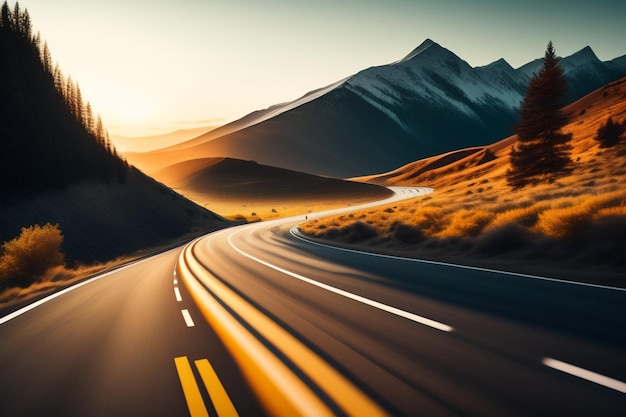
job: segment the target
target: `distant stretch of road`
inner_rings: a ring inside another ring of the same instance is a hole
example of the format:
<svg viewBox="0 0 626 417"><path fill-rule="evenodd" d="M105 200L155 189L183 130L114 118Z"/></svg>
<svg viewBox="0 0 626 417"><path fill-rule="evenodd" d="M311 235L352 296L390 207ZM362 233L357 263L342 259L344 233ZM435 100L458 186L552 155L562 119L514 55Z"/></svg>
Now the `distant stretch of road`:
<svg viewBox="0 0 626 417"><path fill-rule="evenodd" d="M626 290L352 251L306 240L294 227L303 217L247 225L215 232L188 245L108 274L20 314L0 320L0 415L152 415L296 415L359 415L476 416L581 415L623 416L626 409L626 324ZM397 189L397 199L428 190Z"/></svg>

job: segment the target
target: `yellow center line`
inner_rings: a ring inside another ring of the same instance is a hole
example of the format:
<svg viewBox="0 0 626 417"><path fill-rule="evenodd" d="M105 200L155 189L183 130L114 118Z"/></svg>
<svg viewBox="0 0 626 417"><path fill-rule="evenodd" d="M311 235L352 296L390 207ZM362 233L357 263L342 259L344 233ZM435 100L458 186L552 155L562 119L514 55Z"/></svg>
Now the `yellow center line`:
<svg viewBox="0 0 626 417"><path fill-rule="evenodd" d="M175 363L183 391L191 417L209 417L209 415L201 395L199 388L197 384L189 361L186 356L174 358Z"/></svg>
<svg viewBox="0 0 626 417"><path fill-rule="evenodd" d="M240 417L215 371L207 359L195 360L196 365L214 406L219 416L220 417Z"/></svg>
<svg viewBox="0 0 626 417"><path fill-rule="evenodd" d="M179 274L202 313L216 331L240 366L257 395L270 414L278 416L330 416L335 414L326 402L299 376L242 323L246 323L278 349L343 411L350 416L384 417L388 413L339 372L291 334L207 271L192 254L194 243L181 252L179 264ZM225 308L224 304L234 310L238 318Z"/></svg>

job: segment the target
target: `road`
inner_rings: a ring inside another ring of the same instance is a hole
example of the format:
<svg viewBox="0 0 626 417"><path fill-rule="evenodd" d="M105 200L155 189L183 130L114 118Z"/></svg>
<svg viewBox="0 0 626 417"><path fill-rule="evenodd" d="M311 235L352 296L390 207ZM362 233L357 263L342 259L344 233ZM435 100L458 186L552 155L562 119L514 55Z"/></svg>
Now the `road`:
<svg viewBox="0 0 626 417"><path fill-rule="evenodd" d="M242 415L264 415L258 403L219 340L200 315L185 288L175 282L174 270L180 251L180 247L100 277L48 301L7 321L0 319L0 416L184 416L189 414L175 358L186 358L191 365L206 403L211 404L195 366L195 360L208 359L220 376L233 401L237 403ZM182 310L187 310L194 327L187 326Z"/></svg>
<svg viewBox="0 0 626 417"><path fill-rule="evenodd" d="M0 415L136 415L203 415L229 415L229 403L240 415L291 414L283 410L321 415L406 415L433 416L624 415L626 408L626 325L626 294L625 290L342 250L305 241L292 226L305 219L301 218L254 224L213 233L191 244L186 250L176 249L127 267L61 295L0 325L0 380L2 384ZM211 364L229 401L220 400L221 387L204 383L206 364ZM194 405L194 386L199 387L200 401ZM248 359L252 356L263 359L256 364Z"/></svg>

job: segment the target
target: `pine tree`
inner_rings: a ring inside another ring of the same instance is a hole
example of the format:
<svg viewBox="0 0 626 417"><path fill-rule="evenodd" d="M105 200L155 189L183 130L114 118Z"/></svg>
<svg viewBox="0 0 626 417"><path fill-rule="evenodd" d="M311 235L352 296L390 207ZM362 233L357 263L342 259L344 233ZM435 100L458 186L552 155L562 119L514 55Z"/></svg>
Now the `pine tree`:
<svg viewBox="0 0 626 417"><path fill-rule="evenodd" d="M124 182L127 177L128 165L116 152L108 137L101 118L96 125L91 106L86 103L79 86L71 77L64 77L57 63L54 67L47 43L43 43L39 34L33 35L29 14L16 3L14 8L10 8L5 0L0 9L0 84L0 206L8 199L47 189L57 189L80 181L91 180Z"/></svg>
<svg viewBox="0 0 626 417"><path fill-rule="evenodd" d="M76 82L74 92L74 102L73 104L75 117L80 123L84 125L83 114L84 109L83 104L82 94L78 82Z"/></svg>
<svg viewBox="0 0 626 417"><path fill-rule="evenodd" d="M515 188L522 187L528 184L551 180L567 172L572 161L569 155L571 134L565 134L560 131L567 124L568 119L561 109L564 104L564 98L567 91L567 84L551 41L547 47L541 70L531 80L519 111L520 121L515 130L518 136L519 143L513 147L510 157L511 168L507 172L507 180L510 186Z"/></svg>
<svg viewBox="0 0 626 417"><path fill-rule="evenodd" d="M85 127L90 134L94 135L95 131L95 123L94 119L93 112L91 105L88 101L85 107L83 118Z"/></svg>
<svg viewBox="0 0 626 417"><path fill-rule="evenodd" d="M12 29L13 24L13 20L12 18L10 9L7 2L5 1L2 6L1 8L0 15L0 27L4 30L8 31Z"/></svg>
<svg viewBox="0 0 626 417"><path fill-rule="evenodd" d="M103 146L104 148L105 144L104 129L102 120L100 114L98 114L98 115L95 127L95 136L97 140L97 142Z"/></svg>
<svg viewBox="0 0 626 417"><path fill-rule="evenodd" d="M52 74L53 70L52 65L52 60L50 51L47 42L44 42L44 45L41 58L42 59L42 63L44 67L44 70L49 73Z"/></svg>
<svg viewBox="0 0 626 417"><path fill-rule="evenodd" d="M62 72L59 66L58 61L55 66L53 71L53 75L54 85L57 91L58 92L62 94L64 92L65 80Z"/></svg>

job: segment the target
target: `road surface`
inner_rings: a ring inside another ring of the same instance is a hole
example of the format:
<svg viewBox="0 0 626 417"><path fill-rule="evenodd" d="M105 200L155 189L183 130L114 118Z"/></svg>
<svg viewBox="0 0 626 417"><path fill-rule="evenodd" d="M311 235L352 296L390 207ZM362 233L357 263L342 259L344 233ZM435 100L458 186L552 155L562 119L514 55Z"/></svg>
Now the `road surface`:
<svg viewBox="0 0 626 417"><path fill-rule="evenodd" d="M267 400L279 391L270 390L273 361L287 364L284 372L295 375L314 398L295 402L309 405L336 415L363 414L435 416L626 415L626 325L626 290L341 250L305 240L292 227L304 218L261 223L223 230L196 241L183 251L173 250L109 274L0 324L0 415L152 415L262 415L265 409L275 414L289 405L287 400ZM250 365L229 339L233 328L225 324L232 316L234 325L261 343L247 342L253 355L264 358L261 365ZM212 314L222 314L212 326L204 318L210 308L196 308L197 291L209 293L216 306ZM200 283L197 290L182 283L180 259L195 265L185 279ZM206 383L212 367L220 384ZM354 414L355 403L363 407Z"/></svg>

